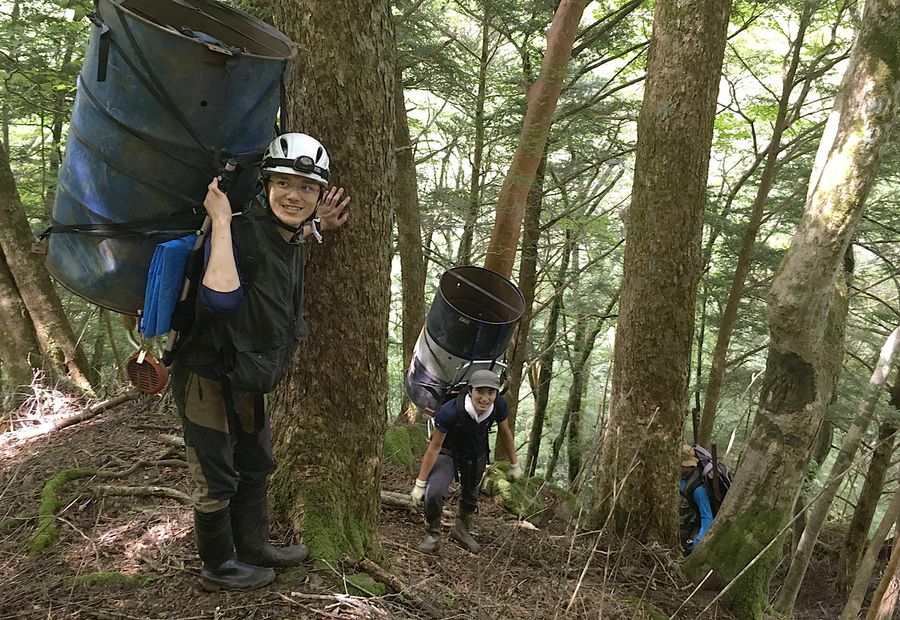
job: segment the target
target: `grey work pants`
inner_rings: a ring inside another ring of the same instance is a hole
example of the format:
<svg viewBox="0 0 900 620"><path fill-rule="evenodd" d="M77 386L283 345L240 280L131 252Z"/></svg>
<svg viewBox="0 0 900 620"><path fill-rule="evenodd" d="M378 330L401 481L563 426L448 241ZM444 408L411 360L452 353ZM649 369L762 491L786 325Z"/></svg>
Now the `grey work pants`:
<svg viewBox="0 0 900 620"><path fill-rule="evenodd" d="M458 476L460 484L460 513L470 513L476 511L478 499L478 488L488 460L487 454L469 458L457 458L445 453L440 453L428 477L424 500L426 522L432 523L439 521L448 489L454 478Z"/></svg>

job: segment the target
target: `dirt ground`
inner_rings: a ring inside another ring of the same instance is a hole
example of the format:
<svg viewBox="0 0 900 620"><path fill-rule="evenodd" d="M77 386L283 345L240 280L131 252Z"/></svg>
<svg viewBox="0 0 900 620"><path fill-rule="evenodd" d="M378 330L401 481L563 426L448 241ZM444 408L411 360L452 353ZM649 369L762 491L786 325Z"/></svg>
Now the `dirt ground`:
<svg viewBox="0 0 900 620"><path fill-rule="evenodd" d="M694 589L681 575L676 554L589 533L574 534L566 523L552 523L540 530L525 527L487 497L482 498L475 535L486 546L478 556L468 553L445 537L439 556L427 556L414 550L422 532L421 516L401 508L383 507L379 535L391 571L403 582L407 595L392 593L378 597L355 596L343 576L355 568L336 566L314 569L312 565L280 573L274 585L249 593L207 593L198 586L199 562L194 549L191 512L180 500L154 496L129 497L98 494L101 485L159 487L189 493L187 470L179 464L180 450L161 443L160 434L179 434L178 422L164 398L148 397L121 405L60 431L41 432L41 424L76 410L71 402L56 405L53 395L3 421L0 438L0 618L182 619L275 618L665 618L674 613ZM29 546L43 526L35 519L45 483L70 468L89 468L126 475L118 477L86 476L62 484L54 523L59 529L59 541L38 553L29 553ZM412 473L388 468L383 477L382 489L406 492ZM701 591L680 610L678 618L696 618L713 596ZM284 524L275 522L273 540L289 543L290 534ZM714 606L704 617L730 618Z"/></svg>

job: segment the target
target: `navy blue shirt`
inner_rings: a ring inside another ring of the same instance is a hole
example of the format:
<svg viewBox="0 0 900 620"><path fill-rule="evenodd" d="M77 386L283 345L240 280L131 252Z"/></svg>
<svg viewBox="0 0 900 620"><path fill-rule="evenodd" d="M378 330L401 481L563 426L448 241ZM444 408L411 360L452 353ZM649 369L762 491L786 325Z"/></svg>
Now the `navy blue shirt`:
<svg viewBox="0 0 900 620"><path fill-rule="evenodd" d="M508 409L506 401L502 395L497 396L492 413L479 423L475 422L465 409L464 402L468 393L464 392L457 397L445 403L440 408L434 418L435 428L447 435L442 448L458 456L486 454L490 451L487 438L493 424L502 422L508 418Z"/></svg>

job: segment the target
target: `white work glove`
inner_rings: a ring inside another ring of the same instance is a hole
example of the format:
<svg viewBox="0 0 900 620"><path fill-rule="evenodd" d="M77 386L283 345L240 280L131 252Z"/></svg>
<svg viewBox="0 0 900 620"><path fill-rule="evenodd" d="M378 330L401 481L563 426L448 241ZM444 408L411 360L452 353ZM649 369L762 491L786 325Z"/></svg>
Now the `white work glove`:
<svg viewBox="0 0 900 620"><path fill-rule="evenodd" d="M512 463L510 469L510 474L513 479L517 480L521 479L522 475L522 471L520 465L517 463Z"/></svg>
<svg viewBox="0 0 900 620"><path fill-rule="evenodd" d="M427 485L427 481L416 479L415 484L410 494L411 498L415 504L421 504L424 496L426 487Z"/></svg>

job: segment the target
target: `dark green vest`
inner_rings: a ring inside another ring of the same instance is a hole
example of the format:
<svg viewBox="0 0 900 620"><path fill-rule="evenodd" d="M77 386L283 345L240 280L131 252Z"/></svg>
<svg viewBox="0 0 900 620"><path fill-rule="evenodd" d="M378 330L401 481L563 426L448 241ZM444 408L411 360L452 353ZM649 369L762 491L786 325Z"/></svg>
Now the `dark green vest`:
<svg viewBox="0 0 900 620"><path fill-rule="evenodd" d="M198 301L196 318L190 332L176 357L175 363L211 371L219 378L227 379L233 389L261 393L272 391L287 371L297 345L307 336L307 327L302 315L303 295L304 245L288 243L281 235L272 215L265 207L255 202L243 214L233 218L231 228L238 268L243 290L243 302L234 312L215 314Z"/></svg>

